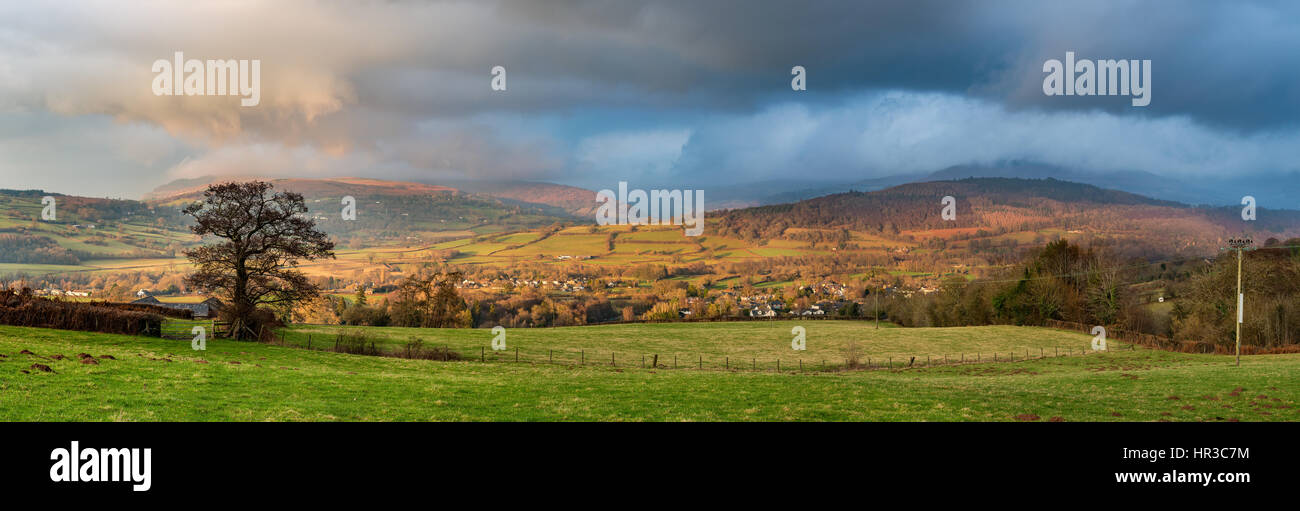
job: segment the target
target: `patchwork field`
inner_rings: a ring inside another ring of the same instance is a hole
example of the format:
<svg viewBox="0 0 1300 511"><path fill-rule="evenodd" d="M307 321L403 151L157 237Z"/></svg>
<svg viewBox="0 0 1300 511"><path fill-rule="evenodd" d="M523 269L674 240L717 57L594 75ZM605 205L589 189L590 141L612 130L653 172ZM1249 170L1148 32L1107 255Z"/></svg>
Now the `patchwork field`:
<svg viewBox="0 0 1300 511"><path fill-rule="evenodd" d="M692 420L841 420L1010 421L1014 420L1121 421L1300 420L1299 355L1252 356L1233 368L1230 357L1137 350L1019 361L888 370L804 372L782 365L783 370L653 369L627 365L488 361L443 362L359 356L237 341L209 341L206 352L193 351L185 341L0 326L0 420L156 421L161 420ZM586 338L576 329L541 330L528 334L511 330L510 342L523 347L532 341L585 343L703 351L709 338L717 339L716 353L750 353L744 342L789 344L785 323L736 323L693 336L685 330L702 325L630 325L596 328ZM1021 346L1080 345L1087 337L1044 329L889 329L867 332L863 323L827 324L821 334L809 325L809 351L837 336L857 336L878 353L917 351L975 351L975 345L1008 352ZM466 346L486 343L486 331L431 331L427 337ZM79 352L96 356L97 365L78 362ZM375 333L404 338L405 332L380 331ZM305 335L307 328L299 328L290 335Z"/></svg>

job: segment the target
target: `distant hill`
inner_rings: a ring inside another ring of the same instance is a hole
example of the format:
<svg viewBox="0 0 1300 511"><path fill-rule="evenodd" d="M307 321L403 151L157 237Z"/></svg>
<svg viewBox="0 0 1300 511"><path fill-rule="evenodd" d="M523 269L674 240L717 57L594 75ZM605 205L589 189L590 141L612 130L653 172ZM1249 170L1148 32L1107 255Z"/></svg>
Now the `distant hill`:
<svg viewBox="0 0 1300 511"><path fill-rule="evenodd" d="M1239 207L1198 207L1090 185L1053 179L969 178L957 180L905 184L877 191L838 193L792 203L734 210L715 215L718 234L752 240L789 238L792 231L806 237L805 229L865 231L896 239L964 241L977 239L999 244L1021 232L1030 240L1044 237L1044 233L1058 231L1108 240L1128 255L1147 257L1209 255L1216 252L1226 238L1248 234L1262 241L1268 237L1285 238L1300 235L1300 211L1259 209L1257 222L1242 222ZM944 196L956 198L956 220L947 221L941 218ZM945 248L945 243L934 241L932 248Z"/></svg>
<svg viewBox="0 0 1300 511"><path fill-rule="evenodd" d="M1296 190L1300 190L1300 174L1247 175L1226 168L1218 174L1177 177L1164 176L1140 170L1110 171L1094 171L1019 160L984 164L957 165L930 172L889 175L866 179L855 179L843 173L831 172L817 173L823 180L793 179L778 179L730 185L710 194L709 208L735 208L788 203L821 196L852 191L876 191L908 183L956 180L972 177L995 177L1029 179L1051 178L1129 192L1157 199L1174 201L1191 205L1230 206L1239 205L1243 196L1254 196L1261 206L1282 209L1300 209L1300 202L1294 199ZM824 176L844 176L828 180Z"/></svg>
<svg viewBox="0 0 1300 511"><path fill-rule="evenodd" d="M450 186L401 181L390 181L366 178L345 177L316 179L300 178L272 179L268 181L278 190L292 191L303 195L313 217L321 228L333 235L375 238L419 238L422 234L452 231L489 231L529 229L561 222L571 222L575 219L566 211L557 207L466 192ZM148 194L150 204L175 207L201 198L203 191L209 183L223 181L243 181L255 178L205 178L169 183ZM345 221L341 218L342 200L346 195L357 199L357 217L355 221Z"/></svg>
<svg viewBox="0 0 1300 511"><path fill-rule="evenodd" d="M403 196L422 195L441 192L456 192L456 188L419 183L381 180L365 178L345 177L341 178L309 179L302 178L274 179L269 180L279 189L291 190L306 196L325 196L394 195ZM208 177L174 181L159 187L143 196L146 202L168 202L179 199L192 200L200 197L209 184L218 182L235 181L239 182L260 179L253 177Z"/></svg>
<svg viewBox="0 0 1300 511"><path fill-rule="evenodd" d="M89 260L160 258L172 257L187 244L198 240L185 229L185 218L174 208L155 208L141 201L72 196L38 190L0 190L0 265L7 263L39 265L74 265ZM42 219L42 199L47 196L55 198L55 219Z"/></svg>
<svg viewBox="0 0 1300 511"><path fill-rule="evenodd" d="M417 195L453 191L498 199L507 204L535 207L554 215L563 216L570 215L586 217L593 215L596 208L595 192L577 187L542 182L520 181L480 181L448 180L440 182L420 181L394 181L364 178L347 177L312 179L306 178L272 179L272 182L307 195L350 195L364 194ZM158 187L143 196L146 201L163 202L182 197L188 198L197 197L208 184L221 181L245 181L264 178L245 176L218 177L205 176L198 178L176 180Z"/></svg>
<svg viewBox="0 0 1300 511"><path fill-rule="evenodd" d="M594 214L598 205L595 200L595 192L587 189L572 186L541 182L519 181L452 181L447 183L465 192L489 196L503 200L535 205L543 205L558 208L571 215L591 218Z"/></svg>

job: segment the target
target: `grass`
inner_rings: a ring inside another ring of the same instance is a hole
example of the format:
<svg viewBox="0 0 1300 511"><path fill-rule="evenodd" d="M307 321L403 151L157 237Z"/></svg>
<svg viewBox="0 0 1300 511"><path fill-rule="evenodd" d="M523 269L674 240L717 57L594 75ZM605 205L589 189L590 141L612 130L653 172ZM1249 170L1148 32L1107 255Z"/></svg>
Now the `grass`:
<svg viewBox="0 0 1300 511"><path fill-rule="evenodd" d="M488 357L513 360L517 349L522 360L542 361L597 362L623 361L623 365L639 365L643 355L650 361L657 353L661 364L671 365L676 356L678 365L719 369L727 367L775 367L777 362L794 367L802 361L806 366L844 366L851 341L856 343L861 363L902 363L915 355L922 364L928 354L936 362L947 356L950 361L1000 359L1033 357L1080 352L1090 348L1091 336L1074 332L1009 326L915 329L889 328L874 329L872 323L861 321L827 320L785 320L755 322L649 323L549 328L508 328L505 352L492 352L490 344L494 336L489 329L430 329L391 327L356 327L301 325L283 331L287 342L305 346L310 333L314 348L332 344L339 333L362 333L377 345L395 349L416 338L431 346L443 346L478 359L483 352ZM792 351L793 327L804 326L807 350Z"/></svg>
<svg viewBox="0 0 1300 511"><path fill-rule="evenodd" d="M187 341L0 326L0 420L148 421L181 420L295 421L306 420L846 420L1003 421L1058 417L1068 421L1237 420L1298 421L1300 355L1246 356L1240 369L1232 366L1229 357L1140 350L1015 362L894 370L817 373L614 368L607 365L441 362L357 356L235 341L209 340L207 352L191 351ZM922 329L892 329L884 332L942 345L955 342L952 333ZM1025 328L1010 343L1033 343L1061 332ZM114 356L92 366L74 361L77 352ZM56 372L23 374L33 362L49 365ZM63 360L46 359L53 353L71 357ZM672 331L655 336L666 339L681 332ZM645 325L662 329L679 325ZM37 356L18 353L27 348Z"/></svg>

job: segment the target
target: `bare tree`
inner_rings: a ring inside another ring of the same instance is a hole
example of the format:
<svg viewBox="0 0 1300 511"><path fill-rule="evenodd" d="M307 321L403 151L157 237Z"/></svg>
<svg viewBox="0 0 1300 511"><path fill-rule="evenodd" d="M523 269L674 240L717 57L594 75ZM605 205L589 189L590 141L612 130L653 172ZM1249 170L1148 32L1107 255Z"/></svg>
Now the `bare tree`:
<svg viewBox="0 0 1300 511"><path fill-rule="evenodd" d="M320 290L295 268L300 259L311 260L334 257L334 243L322 232L316 229L315 222L304 215L308 211L301 194L289 192L272 192L273 185L265 181L209 185L202 201L187 206L182 212L195 218L196 224L190 228L196 235L220 238L219 242L184 252L197 269L185 282L196 289L216 293L229 301L229 309L225 313L232 321L231 335L242 340L256 336L257 323L253 316L259 305L284 305L317 298Z"/></svg>

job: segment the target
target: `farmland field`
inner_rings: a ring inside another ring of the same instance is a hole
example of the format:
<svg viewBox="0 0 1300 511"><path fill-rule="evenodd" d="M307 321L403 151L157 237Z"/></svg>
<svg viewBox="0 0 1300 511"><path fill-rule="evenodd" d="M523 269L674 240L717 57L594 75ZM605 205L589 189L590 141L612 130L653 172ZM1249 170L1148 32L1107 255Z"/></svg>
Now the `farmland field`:
<svg viewBox="0 0 1300 511"><path fill-rule="evenodd" d="M1047 356L1072 353L1077 354L1090 348L1091 337L1075 332L1009 326L915 329L895 328L885 322L878 331L868 321L806 320L733 322L636 324L570 327L509 329L506 333L507 350L493 354L490 345L494 335L489 329L427 329L394 327L296 326L283 332L288 342L305 346L310 333L316 348L331 344L338 335L360 333L378 345L394 349L416 338L431 346L444 346L463 354L483 355L513 360L516 350L523 360L589 361L609 363L623 357L624 364L639 365L642 355L651 360L657 353L663 366L677 357L678 365L721 369L727 367L774 367L778 360L797 366L801 361L807 366L843 366L853 344L862 363L901 364L915 356L920 366L929 355L931 361L987 360ZM792 329L797 326L805 328L806 349L798 352L791 350Z"/></svg>
<svg viewBox="0 0 1300 511"><path fill-rule="evenodd" d="M0 326L0 420L73 420L106 421L206 420L285 421L320 420L839 420L1008 421L1012 420L1137 421L1300 420L1299 355L1251 356L1234 368L1230 357L1137 350L1004 362L865 371L746 370L641 368L636 364L514 362L443 362L360 356L244 342L210 340L204 353L191 350L187 341ZM510 332L513 345L568 342L575 346L590 343L667 350L749 353L770 348L745 346L770 341L789 350L788 322L624 325ZM1087 336L1039 328L889 329L868 332L866 323L807 322L809 351L856 336L874 353L974 351L976 347L1007 352L1031 346L1086 346ZM430 343L441 339L459 350L488 342L486 331L426 331ZM402 340L409 332L378 329L372 335ZM76 362L81 352L103 357L94 365ZM292 329L290 336L305 335L310 327ZM47 364L54 372L34 370L32 364ZM717 338L721 346L708 346L707 338Z"/></svg>

